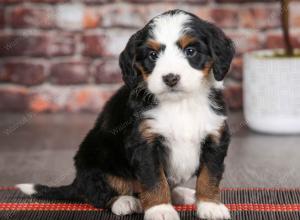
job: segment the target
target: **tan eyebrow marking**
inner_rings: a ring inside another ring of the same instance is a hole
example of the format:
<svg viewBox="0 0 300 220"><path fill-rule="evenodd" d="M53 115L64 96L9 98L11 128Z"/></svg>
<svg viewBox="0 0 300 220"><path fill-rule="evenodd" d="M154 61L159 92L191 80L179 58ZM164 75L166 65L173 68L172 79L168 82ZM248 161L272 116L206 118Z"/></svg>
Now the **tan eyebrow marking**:
<svg viewBox="0 0 300 220"><path fill-rule="evenodd" d="M147 73L141 65L137 63L135 63L136 68L139 70L142 75L143 79L146 81L148 78L149 73Z"/></svg>
<svg viewBox="0 0 300 220"><path fill-rule="evenodd" d="M146 44L147 44L147 46L156 51L159 51L161 49L162 45L158 42L152 39L149 39Z"/></svg>
<svg viewBox="0 0 300 220"><path fill-rule="evenodd" d="M205 63L204 69L201 71L205 74L203 75L207 77L209 74L211 70L213 65L213 61L208 61L210 62Z"/></svg>
<svg viewBox="0 0 300 220"><path fill-rule="evenodd" d="M183 48L187 47L188 45L192 43L197 41L197 40L196 38L189 35L185 35L181 37L178 41L180 47Z"/></svg>

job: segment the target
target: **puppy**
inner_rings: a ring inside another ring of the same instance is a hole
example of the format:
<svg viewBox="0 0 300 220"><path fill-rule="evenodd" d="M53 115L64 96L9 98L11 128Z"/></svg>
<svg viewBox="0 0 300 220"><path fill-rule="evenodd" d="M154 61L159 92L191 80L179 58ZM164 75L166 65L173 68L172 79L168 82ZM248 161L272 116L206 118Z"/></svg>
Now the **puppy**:
<svg viewBox="0 0 300 220"><path fill-rule="evenodd" d="M179 220L179 215L171 204L186 203L196 203L198 217L213 219L230 219L229 211L220 201L219 185L224 169L224 160L230 140L230 135L226 121L225 103L222 96L223 80L230 66L234 53L233 43L219 28L187 12L180 10L172 10L153 18L147 25L132 36L120 56L119 61L125 83L107 103L95 124L81 144L75 157L76 177L72 184L59 187L50 187L42 185L26 184L16 185L21 191L36 198L55 199L81 199L97 207L108 207L117 215L124 215L145 211L144 220ZM180 186L194 176L198 177L195 191Z"/></svg>

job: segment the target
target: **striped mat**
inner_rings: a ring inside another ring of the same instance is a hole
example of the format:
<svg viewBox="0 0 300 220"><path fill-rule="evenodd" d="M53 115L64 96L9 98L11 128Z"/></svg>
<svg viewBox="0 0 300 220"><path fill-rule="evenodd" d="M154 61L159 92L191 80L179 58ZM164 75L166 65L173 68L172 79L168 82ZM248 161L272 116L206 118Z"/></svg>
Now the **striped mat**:
<svg viewBox="0 0 300 220"><path fill-rule="evenodd" d="M110 211L101 209L96 209L87 204L56 201L38 200L30 198L22 194L13 187L0 187L0 220L25 220L29 219L48 220L94 220L98 219L105 220L142 220L143 216L139 214L121 217L113 215ZM231 212L232 219L241 220L278 220L300 220L300 189L283 189L241 188L224 188L221 192L222 200ZM182 220L197 220L194 205L183 205L174 207L179 211Z"/></svg>

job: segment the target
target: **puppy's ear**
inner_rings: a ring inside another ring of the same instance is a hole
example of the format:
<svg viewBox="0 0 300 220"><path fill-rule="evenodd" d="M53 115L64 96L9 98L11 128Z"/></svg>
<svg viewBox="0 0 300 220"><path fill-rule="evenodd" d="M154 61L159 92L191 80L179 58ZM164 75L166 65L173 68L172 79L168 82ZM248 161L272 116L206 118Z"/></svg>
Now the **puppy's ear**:
<svg viewBox="0 0 300 220"><path fill-rule="evenodd" d="M119 57L119 64L122 71L123 79L126 85L132 88L137 84L138 78L137 74L134 67L135 54L136 50L137 42L139 42L140 31L138 31L138 32L131 36L125 48L122 52Z"/></svg>
<svg viewBox="0 0 300 220"><path fill-rule="evenodd" d="M223 80L225 76L229 70L231 62L235 54L235 50L233 42L226 36L222 30L215 26L211 24L211 26L207 29L209 29L208 38L208 43L211 55L213 59L213 73L216 80L219 81Z"/></svg>

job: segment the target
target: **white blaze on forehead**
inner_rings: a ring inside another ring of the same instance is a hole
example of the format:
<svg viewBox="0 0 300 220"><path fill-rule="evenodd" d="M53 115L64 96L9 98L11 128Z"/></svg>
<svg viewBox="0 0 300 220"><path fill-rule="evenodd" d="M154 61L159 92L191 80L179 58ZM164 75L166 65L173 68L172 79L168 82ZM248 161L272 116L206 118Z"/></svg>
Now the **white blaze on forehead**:
<svg viewBox="0 0 300 220"><path fill-rule="evenodd" d="M156 40L163 44L168 44L177 42L180 37L187 29L188 28L184 26L191 18L191 16L187 14L180 12L178 12L174 14L169 14L161 15L155 18L154 19L153 24L153 28L152 32Z"/></svg>
<svg viewBox="0 0 300 220"><path fill-rule="evenodd" d="M189 30L188 26L186 25L192 18L190 15L180 11L174 14L165 14L154 18L152 25L152 33L155 40L162 44L166 46L163 52L159 54L159 56L156 61L155 66L152 72L148 78L148 87L150 91L158 96L158 99L164 98L165 95L170 98L168 95L169 94L167 85L162 80L164 75L171 73L176 74L180 76L180 80L177 86L177 89L182 91L185 93L172 93L171 96L177 98L186 93L192 93L197 92L201 87L201 79L203 74L200 74L198 70L194 68L190 65L183 52L176 44L181 37Z"/></svg>

